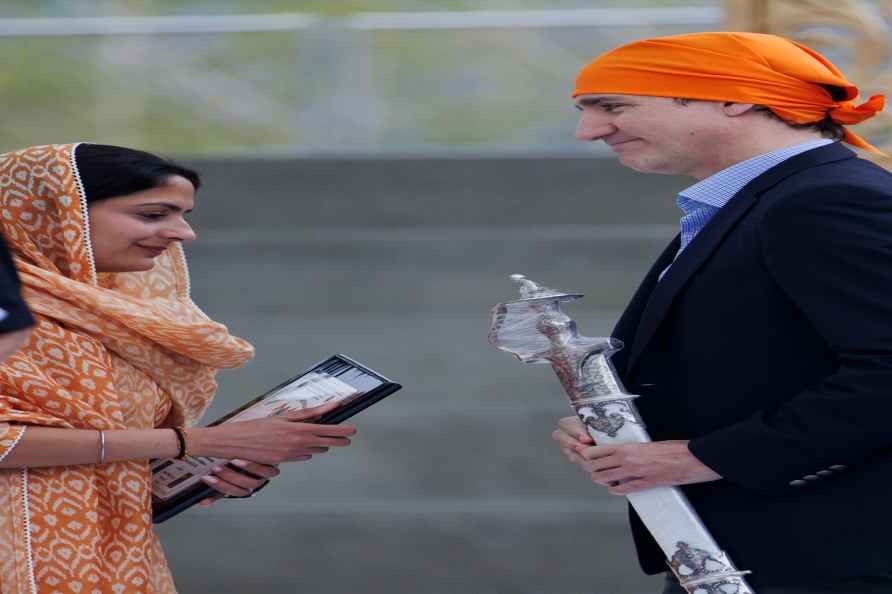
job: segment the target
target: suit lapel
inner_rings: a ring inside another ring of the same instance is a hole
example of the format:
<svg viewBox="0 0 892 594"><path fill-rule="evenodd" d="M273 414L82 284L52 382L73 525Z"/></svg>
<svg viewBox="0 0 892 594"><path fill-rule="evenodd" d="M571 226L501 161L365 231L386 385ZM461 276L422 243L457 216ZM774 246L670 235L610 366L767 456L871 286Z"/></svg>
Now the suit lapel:
<svg viewBox="0 0 892 594"><path fill-rule="evenodd" d="M635 304L635 310L641 313L625 363L627 372L631 370L652 338L678 294L701 267L745 214L755 205L761 193L788 177L804 169L825 163L853 157L854 153L836 142L795 156L774 167L756 178L741 189L725 206L721 208L678 257L661 281L656 283L643 308L634 302L641 296L636 295L617 327L623 324L627 314ZM647 278L658 276L668 263L658 270L652 269ZM647 283L643 283L640 294ZM666 257L665 251L661 260Z"/></svg>
<svg viewBox="0 0 892 594"><path fill-rule="evenodd" d="M680 246L681 239L679 234L669 244L646 275L614 328L611 336L620 340L624 343L625 347L610 358L621 374L625 372L628 363L631 346L644 309L648 302L652 293L658 282L660 273L672 262Z"/></svg>

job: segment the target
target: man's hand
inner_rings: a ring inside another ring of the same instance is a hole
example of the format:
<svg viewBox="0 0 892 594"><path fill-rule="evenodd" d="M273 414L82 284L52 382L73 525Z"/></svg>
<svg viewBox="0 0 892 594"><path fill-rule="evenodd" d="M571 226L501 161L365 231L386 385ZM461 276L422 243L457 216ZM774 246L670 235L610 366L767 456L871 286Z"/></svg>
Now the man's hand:
<svg viewBox="0 0 892 594"><path fill-rule="evenodd" d="M698 460L688 449L686 440L677 440L643 443L635 443L607 446L595 446L578 417L567 417L559 420L559 428L552 434L566 456L589 474L594 482L607 486L610 494L625 495L659 486L673 486L718 480L722 477Z"/></svg>
<svg viewBox="0 0 892 594"><path fill-rule="evenodd" d="M563 418L559 420L558 427L552 434L553 439L559 442L561 450L570 461L581 465L585 461L579 454L579 449L594 445L594 442L588 433L585 427L577 416Z"/></svg>
<svg viewBox="0 0 892 594"><path fill-rule="evenodd" d="M610 446L594 446L579 448L577 453L584 461L579 465L589 473L594 482L607 486L610 493L618 495L624 495L660 486L672 486L712 481L723 478L699 460L687 449L688 440L670 440L646 443L633 443Z"/></svg>

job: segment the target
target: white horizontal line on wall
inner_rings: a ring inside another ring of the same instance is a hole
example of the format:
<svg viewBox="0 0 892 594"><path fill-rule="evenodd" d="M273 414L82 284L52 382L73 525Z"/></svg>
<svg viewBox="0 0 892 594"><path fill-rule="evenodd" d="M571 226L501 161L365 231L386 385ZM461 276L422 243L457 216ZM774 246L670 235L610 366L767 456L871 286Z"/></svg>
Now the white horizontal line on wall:
<svg viewBox="0 0 892 594"><path fill-rule="evenodd" d="M302 13L225 15L193 15L126 17L92 17L12 18L0 19L0 37L26 36L155 35L170 34L206 34L252 32L282 32L324 28L343 28L368 31L433 30L458 30L500 28L514 29L529 28L604 27L670 25L717 25L723 17L724 11L720 7L700 6L683 6L658 8L612 8L563 10L395 12L359 13L348 17L328 18Z"/></svg>
<svg viewBox="0 0 892 594"><path fill-rule="evenodd" d="M469 227L459 226L433 227L429 226L373 227L327 227L293 228L284 230L262 229L227 229L201 228L201 245L214 246L251 244L258 245L330 242L337 243L374 242L492 241L497 242L558 241L669 240L678 232L678 226L671 224L568 225L558 225ZM672 196L667 195L667 200L672 200Z"/></svg>
<svg viewBox="0 0 892 594"><path fill-rule="evenodd" d="M438 12L427 12L361 13L348 18L346 23L349 28L365 30L462 29L495 28L607 27L665 25L706 25L715 24L723 18L724 11L716 7L691 6L689 7L641 8L623 9L619 8L556 10Z"/></svg>
<svg viewBox="0 0 892 594"><path fill-rule="evenodd" d="M66 36L121 35L185 34L205 34L251 32L284 32L307 29L318 23L320 19L314 15L293 13L260 15L197 15L146 17L86 17L64 18L26 18L0 19L0 36Z"/></svg>
<svg viewBox="0 0 892 594"><path fill-rule="evenodd" d="M222 505L219 510L211 508L210 513L216 512L238 518L286 514L291 516L325 514L367 514L410 515L450 514L521 515L534 523L536 518L547 519L556 514L589 514L587 521L623 525L626 521L624 502L620 505L620 498L598 497L581 499L565 499L528 497L524 498L484 497L467 498L383 499L373 500L358 499L330 500L325 501L302 499L299 505L295 505L293 496L282 497L266 496L262 509L256 507L237 511ZM597 489L593 484L592 491Z"/></svg>

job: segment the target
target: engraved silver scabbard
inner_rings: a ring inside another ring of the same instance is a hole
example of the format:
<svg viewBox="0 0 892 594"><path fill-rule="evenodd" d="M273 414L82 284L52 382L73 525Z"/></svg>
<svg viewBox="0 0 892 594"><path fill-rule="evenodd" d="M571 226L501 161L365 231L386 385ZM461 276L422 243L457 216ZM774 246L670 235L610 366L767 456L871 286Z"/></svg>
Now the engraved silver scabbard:
<svg viewBox="0 0 892 594"><path fill-rule="evenodd" d="M633 402L637 396L626 392L610 360L623 345L617 339L581 337L577 334L575 322L561 310L561 303L579 299L583 295L564 293L543 287L519 275L512 275L511 279L519 284L520 299L499 304L494 307L489 342L497 348L513 354L525 363L546 363L551 365L568 395L572 406L597 445L652 442ZM626 496L667 557L669 566L688 594L755 594L743 577L749 571L739 571L714 540L681 490L674 487L657 487Z"/></svg>

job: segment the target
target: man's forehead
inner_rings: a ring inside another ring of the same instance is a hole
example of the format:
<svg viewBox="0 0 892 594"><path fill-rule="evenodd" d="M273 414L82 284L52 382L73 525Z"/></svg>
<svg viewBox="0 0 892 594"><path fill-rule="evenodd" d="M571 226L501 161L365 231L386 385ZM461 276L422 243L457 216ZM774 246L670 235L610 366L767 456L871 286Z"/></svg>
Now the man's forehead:
<svg viewBox="0 0 892 594"><path fill-rule="evenodd" d="M591 106L614 101L625 100L632 100L640 98L640 96L624 94L583 94L574 98L574 102L578 105L583 106Z"/></svg>

